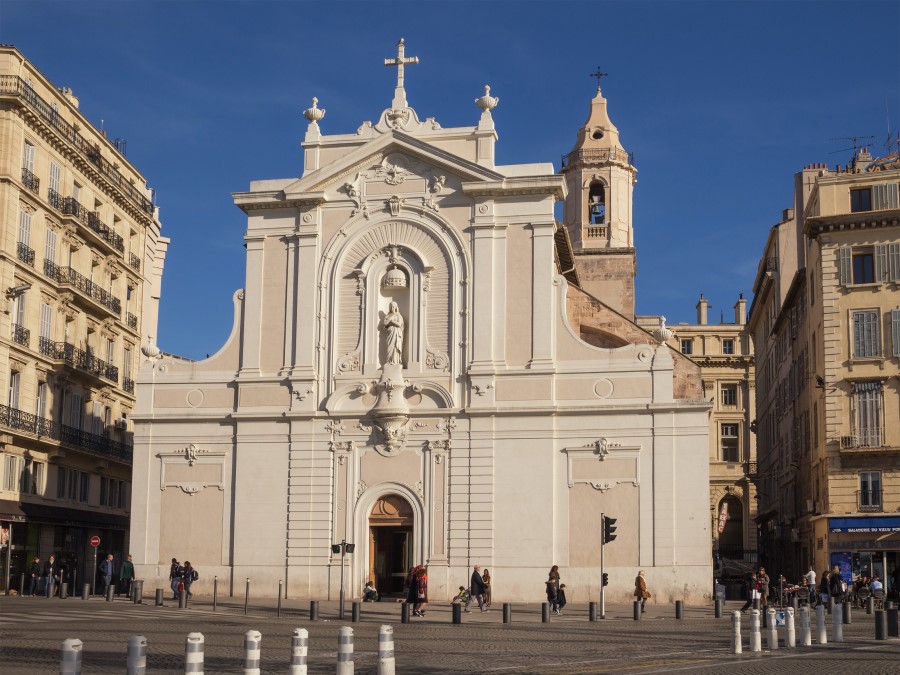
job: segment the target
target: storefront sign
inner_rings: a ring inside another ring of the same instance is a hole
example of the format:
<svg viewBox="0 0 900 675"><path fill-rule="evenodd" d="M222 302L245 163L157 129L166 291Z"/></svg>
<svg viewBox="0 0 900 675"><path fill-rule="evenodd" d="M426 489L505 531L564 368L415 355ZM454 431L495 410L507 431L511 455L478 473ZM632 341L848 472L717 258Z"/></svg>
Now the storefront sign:
<svg viewBox="0 0 900 675"><path fill-rule="evenodd" d="M877 551L886 550L890 551L898 549L898 540L895 536L879 540L829 540L829 549L833 551Z"/></svg>
<svg viewBox="0 0 900 675"><path fill-rule="evenodd" d="M831 518L829 520L829 531L832 533L858 533L865 534L874 533L878 534L883 533L900 533L900 517L884 516L886 517Z"/></svg>
<svg viewBox="0 0 900 675"><path fill-rule="evenodd" d="M718 522L718 533L722 534L729 517L728 510L728 502L723 500Z"/></svg>

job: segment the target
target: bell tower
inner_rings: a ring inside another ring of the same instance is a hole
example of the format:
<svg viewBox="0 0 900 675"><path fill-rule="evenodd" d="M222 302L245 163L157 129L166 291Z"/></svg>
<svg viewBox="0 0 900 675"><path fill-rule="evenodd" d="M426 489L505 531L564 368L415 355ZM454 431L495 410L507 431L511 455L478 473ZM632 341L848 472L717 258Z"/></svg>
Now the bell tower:
<svg viewBox="0 0 900 675"><path fill-rule="evenodd" d="M596 96L592 99L589 117L578 133L578 139L572 151L564 157L561 172L566 178L568 192L564 207L564 221L573 245L581 287L629 319L634 320L634 281L636 266L632 221L632 196L637 172L628 153L621 144L618 130L609 118L606 99L601 94L600 80L606 73L594 73L598 81Z"/></svg>

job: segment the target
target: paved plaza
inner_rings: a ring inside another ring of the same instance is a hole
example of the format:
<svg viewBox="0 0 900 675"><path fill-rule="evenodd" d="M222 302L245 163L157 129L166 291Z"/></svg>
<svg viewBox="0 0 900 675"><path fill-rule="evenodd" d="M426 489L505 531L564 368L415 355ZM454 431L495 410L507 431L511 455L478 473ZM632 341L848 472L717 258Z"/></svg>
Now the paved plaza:
<svg viewBox="0 0 900 675"><path fill-rule="evenodd" d="M292 629L305 627L309 632L309 673L335 672L338 627L346 625L354 627L356 673L376 673L378 626L387 623L394 626L397 673L662 673L666 672L733 673L900 673L900 640L874 641L874 618L855 610L851 625L844 625L845 643L749 654L749 615L743 615L744 654L732 655L730 613L740 605L729 602L722 619L715 619L711 608L686 608L684 620L675 620L673 606L650 606L642 621L634 622L630 605L609 606L606 620L590 623L587 605L568 606L563 615L541 624L541 604L515 605L511 624L503 625L501 606L495 603L490 612L463 614L463 625L452 625L449 605L429 605L425 618L412 617L409 625L400 624L400 605L394 602L363 603L360 623L351 624L349 602L345 621L337 620L337 603L320 603L320 620L309 622L307 602L284 601L280 619L272 601L251 602L245 617L242 598L220 602L215 613L210 599L196 599L184 610L168 599L163 607L154 606L152 598L137 606L123 599L108 603L96 597L89 600L0 597L0 672L18 675L59 672L60 644L66 637L83 640L83 673L124 673L127 639L136 633L147 638L147 661L149 673L183 673L184 645L186 634L197 630L205 635L205 673L242 673L242 636L249 628L262 632L262 673L288 673Z"/></svg>

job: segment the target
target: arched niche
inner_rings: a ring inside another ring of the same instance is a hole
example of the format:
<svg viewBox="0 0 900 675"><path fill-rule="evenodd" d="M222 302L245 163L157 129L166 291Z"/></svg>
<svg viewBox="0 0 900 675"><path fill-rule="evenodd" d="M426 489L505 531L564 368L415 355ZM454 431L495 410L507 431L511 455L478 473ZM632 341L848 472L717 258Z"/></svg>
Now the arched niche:
<svg viewBox="0 0 900 675"><path fill-rule="evenodd" d="M744 550L744 511L742 501L734 496L728 495L719 502L717 510L717 518L721 519L724 508L727 514L722 532L718 534L718 544L719 554L724 558L742 559Z"/></svg>

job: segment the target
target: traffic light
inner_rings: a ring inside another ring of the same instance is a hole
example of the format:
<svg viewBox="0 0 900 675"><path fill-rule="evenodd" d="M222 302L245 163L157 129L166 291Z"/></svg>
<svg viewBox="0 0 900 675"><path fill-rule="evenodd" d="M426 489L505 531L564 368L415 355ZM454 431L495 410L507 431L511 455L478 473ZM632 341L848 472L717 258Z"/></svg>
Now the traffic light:
<svg viewBox="0 0 900 675"><path fill-rule="evenodd" d="M603 572L602 577L602 586L607 586L609 582L609 580L608 573Z"/></svg>
<svg viewBox="0 0 900 675"><path fill-rule="evenodd" d="M617 529L615 525L617 519L607 516L603 516L602 531L602 543L605 544L609 543L616 539L615 531Z"/></svg>

